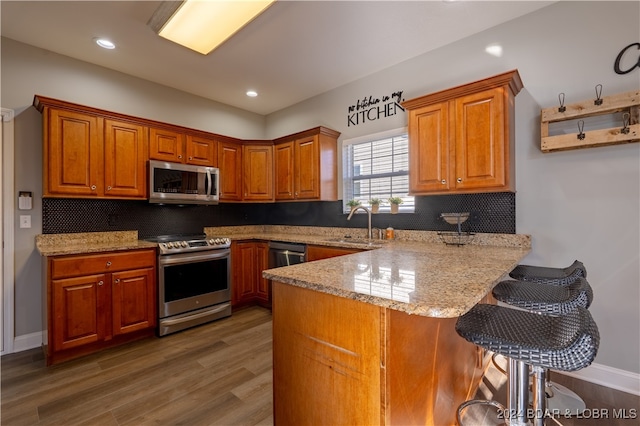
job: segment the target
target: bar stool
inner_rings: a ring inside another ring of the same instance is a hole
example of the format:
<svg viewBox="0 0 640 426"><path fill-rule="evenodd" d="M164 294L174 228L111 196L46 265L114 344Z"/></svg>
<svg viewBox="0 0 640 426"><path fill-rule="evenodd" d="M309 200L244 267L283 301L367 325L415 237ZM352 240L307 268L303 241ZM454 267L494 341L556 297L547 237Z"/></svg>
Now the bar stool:
<svg viewBox="0 0 640 426"><path fill-rule="evenodd" d="M520 407L516 410L511 406L504 412L509 418L509 424L528 424L528 418L533 417L535 426L543 426L546 409L544 390L544 382L545 370L549 368L562 371L575 371L586 367L592 363L595 358L599 344L599 335L597 327L588 310L579 306L562 316L541 315L527 311L494 305L479 304L458 319L456 329L459 335L474 344L532 367L534 374L533 385L534 389L533 410L524 409ZM473 404L488 404L500 406L496 401L470 400L460 405L457 412L458 423L462 425L462 411ZM520 379L524 380L526 376L521 375Z"/></svg>
<svg viewBox="0 0 640 426"><path fill-rule="evenodd" d="M520 265L513 269L509 275L516 280L540 284L547 284L538 287L532 286L520 286L517 291L515 281L505 281L504 285L499 284L494 290L494 296L498 300L511 305L536 312L551 314L562 314L562 312L554 312L555 307L549 307L560 300L570 305L574 302L585 308L589 307L593 299L592 289L587 285L586 292L582 293L579 300L571 302L567 301L562 293L553 291L553 287L568 287L577 280L586 278L587 270L582 262L575 260L571 265L565 268L557 268L526 265ZM564 412L578 414L586 409L586 405L583 399L570 389L550 380L550 372L547 372L545 393L548 399L548 404L550 408ZM504 371L498 367L494 355L492 361L500 371Z"/></svg>
<svg viewBox="0 0 640 426"><path fill-rule="evenodd" d="M492 291L493 295L498 301L523 309L540 314L559 315L565 315L579 306L585 309L589 307L593 299L593 292L587 280L577 276L573 282L565 286L547 285L535 282L509 280L500 282ZM549 398L556 398L546 401L549 408L563 412L582 412L586 407L584 401L570 389L549 380L549 372L546 371L545 395ZM524 377L528 377L528 373L522 365L513 359L509 359L508 390L508 402L515 401L520 409L528 408L528 381ZM494 355L491 360L497 366ZM519 378L520 374L525 374L523 378Z"/></svg>
<svg viewBox="0 0 640 426"><path fill-rule="evenodd" d="M572 265L565 268L556 268L525 265L518 265L509 273L510 277L517 280L522 281L536 282L561 286L569 284L579 277L586 278L587 272L582 262L575 260Z"/></svg>

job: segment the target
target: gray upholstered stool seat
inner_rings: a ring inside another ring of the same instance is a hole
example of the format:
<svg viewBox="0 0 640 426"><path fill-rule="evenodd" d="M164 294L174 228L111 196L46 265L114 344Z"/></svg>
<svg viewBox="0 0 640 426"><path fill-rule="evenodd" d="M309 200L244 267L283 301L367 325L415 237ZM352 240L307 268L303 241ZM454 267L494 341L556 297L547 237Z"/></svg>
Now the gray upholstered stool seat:
<svg viewBox="0 0 640 426"><path fill-rule="evenodd" d="M512 270L509 274L511 278L522 281L541 282L548 284L561 285L565 285L569 284L579 277L586 278L587 272L582 262L575 260L572 265L565 268L556 268L525 265L519 265Z"/></svg>
<svg viewBox="0 0 640 426"><path fill-rule="evenodd" d="M572 311L577 305L588 309L593 299L593 292L587 280L578 276L575 281L565 286L549 285L543 285L533 282L510 280L500 282L492 291L493 295L497 300L516 307L540 313L555 315L562 315Z"/></svg>
<svg viewBox="0 0 640 426"><path fill-rule="evenodd" d="M562 316L541 315L531 312L493 305L479 304L458 319L456 329L459 335L472 343L516 361L521 362L534 368L534 423L542 426L546 407L544 395L545 369L553 369L563 371L575 371L588 366L593 362L599 346L599 333L596 325L587 309L578 307ZM467 401L458 408L458 420L460 424L462 410L473 403L494 403L489 401Z"/></svg>

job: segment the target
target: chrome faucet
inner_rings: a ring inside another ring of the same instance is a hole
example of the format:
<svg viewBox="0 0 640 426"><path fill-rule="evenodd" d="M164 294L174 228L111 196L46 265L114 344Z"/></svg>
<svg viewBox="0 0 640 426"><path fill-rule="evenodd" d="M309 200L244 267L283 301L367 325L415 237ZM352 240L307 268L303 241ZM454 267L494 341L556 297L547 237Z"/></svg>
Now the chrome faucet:
<svg viewBox="0 0 640 426"><path fill-rule="evenodd" d="M368 239L372 239L372 235L371 216L371 211L367 208L361 205L358 206L352 209L348 217L347 216L347 220L350 220L355 211L359 209L362 209L367 212L368 216Z"/></svg>

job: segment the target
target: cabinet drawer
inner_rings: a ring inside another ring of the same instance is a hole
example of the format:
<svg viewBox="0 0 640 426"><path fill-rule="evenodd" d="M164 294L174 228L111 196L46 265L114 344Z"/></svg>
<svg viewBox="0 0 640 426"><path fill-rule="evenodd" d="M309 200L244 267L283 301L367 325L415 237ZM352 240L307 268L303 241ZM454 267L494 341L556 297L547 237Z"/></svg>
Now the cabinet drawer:
<svg viewBox="0 0 640 426"><path fill-rule="evenodd" d="M147 267L154 267L156 258L155 250L151 249L143 250L100 253L89 255L75 255L53 258L50 260L51 268L51 278L53 279L117 271Z"/></svg>

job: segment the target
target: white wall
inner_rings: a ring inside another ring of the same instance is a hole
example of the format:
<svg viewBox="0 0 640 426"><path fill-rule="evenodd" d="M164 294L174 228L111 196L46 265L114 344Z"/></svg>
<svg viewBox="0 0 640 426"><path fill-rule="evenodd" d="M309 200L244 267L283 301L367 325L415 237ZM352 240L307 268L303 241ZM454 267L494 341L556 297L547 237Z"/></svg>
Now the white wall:
<svg viewBox="0 0 640 426"><path fill-rule="evenodd" d="M577 258L585 262L596 297L591 311L599 326L602 340L596 363L640 374L640 301L639 286L640 228L640 143L545 154L540 153L539 109L556 105L558 92L566 92L567 104L595 96L594 85L603 83L605 95L640 89L640 69L621 77L613 72L613 61L622 47L638 41L640 6L639 2L560 2L518 19L408 61L263 118L107 70L6 40L2 43L2 107L15 109L18 114L28 107L35 93L79 103L243 138L273 138L315 126L324 125L342 132L341 140L407 125L405 114L349 127L346 119L348 106L366 96L381 96L401 89L407 99L483 78L515 68L519 69L525 87L516 100L517 179L517 232L533 235L533 249L527 263L563 267ZM38 331L40 318L39 283L32 282L33 236L40 224L36 223L33 232L27 235L16 231L16 274L16 306L16 311L23 310L25 314L16 325L17 335ZM31 128L39 125L37 113L30 109L21 125L21 114L16 117L16 145L24 144L22 157L17 166L27 163L30 171L16 177L16 189L34 191L37 199L42 194L38 164L42 131ZM504 44L504 55L500 58L488 56L482 49L494 41Z"/></svg>
<svg viewBox="0 0 640 426"><path fill-rule="evenodd" d="M525 260L531 264L563 267L580 258L588 268L588 279L594 290L595 298L591 311L601 332L601 343L596 363L636 373L640 373L640 294L639 289L640 253L640 143L543 154L540 150L540 109L558 105L558 93L565 92L567 104L595 98L595 86L602 83L605 95L640 89L640 68L624 76L613 72L614 60L623 47L640 40L640 2L560 2L533 13L426 54L276 113L267 117L267 137L289 133L301 122L317 121L342 132L341 140L406 125L406 114L355 126L346 126L347 106L357 99L370 95L374 96L402 89L408 99L518 68L525 87L516 99L517 232L532 235L533 251ZM483 48L490 43L501 43L505 53L499 58L488 56ZM638 50L631 54L632 63L638 62Z"/></svg>

